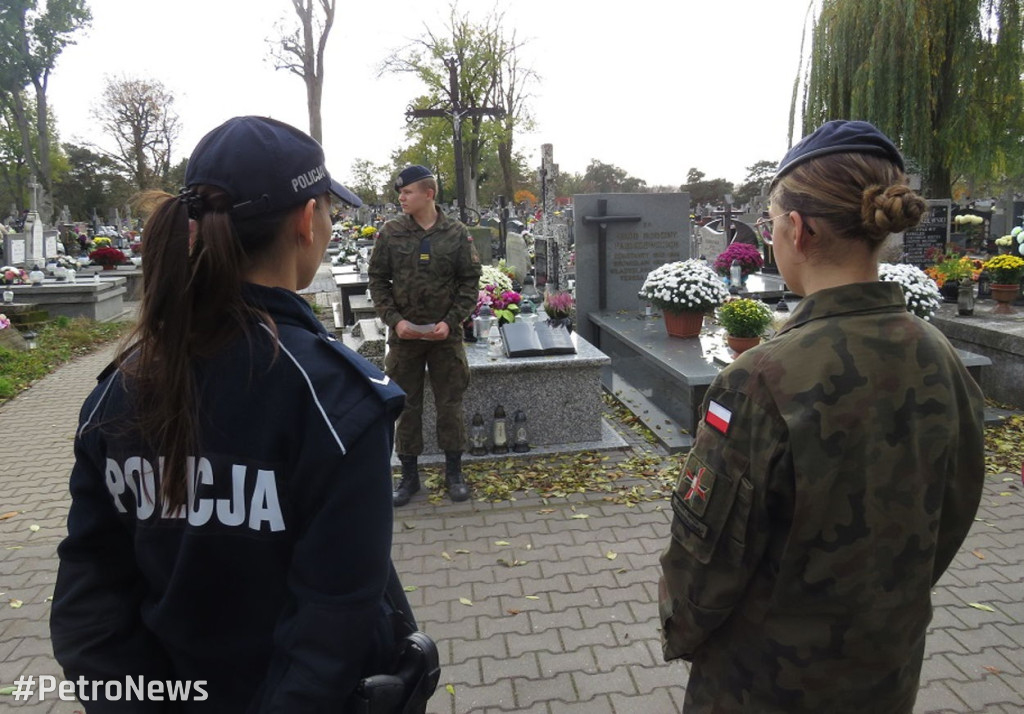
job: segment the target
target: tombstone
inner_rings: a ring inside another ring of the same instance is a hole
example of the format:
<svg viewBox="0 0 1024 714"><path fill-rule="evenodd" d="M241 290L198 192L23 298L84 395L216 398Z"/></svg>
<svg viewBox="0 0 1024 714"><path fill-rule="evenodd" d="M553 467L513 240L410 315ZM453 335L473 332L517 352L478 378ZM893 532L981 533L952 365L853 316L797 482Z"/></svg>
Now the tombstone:
<svg viewBox="0 0 1024 714"><path fill-rule="evenodd" d="M902 240L903 246L904 262L922 268L926 267L933 262L927 255L931 248L937 248L941 251L945 251L950 236L951 204L951 199L929 199L928 204L928 211L917 226L904 232Z"/></svg>
<svg viewBox="0 0 1024 714"><path fill-rule="evenodd" d="M26 242L27 251L24 262L29 268L37 265L41 267L45 264L46 252L46 246L43 225L38 213L30 212L27 216L23 232Z"/></svg>
<svg viewBox="0 0 1024 714"><path fill-rule="evenodd" d="M23 234L11 233L3 237L3 264L20 266L26 263L26 246L27 242Z"/></svg>
<svg viewBox="0 0 1024 714"><path fill-rule="evenodd" d="M534 262L535 284L536 288L543 292L548 286L550 276L549 259L549 252L550 242L548 238L543 236L536 236L534 239Z"/></svg>
<svg viewBox="0 0 1024 714"><path fill-rule="evenodd" d="M689 193L662 193L658 194L589 194L574 196L576 251L576 284L577 328L585 340L594 341L594 330L588 318L591 313L625 311L636 312L638 308L638 292L649 272L665 263L689 259Z"/></svg>
<svg viewBox="0 0 1024 714"><path fill-rule="evenodd" d="M506 264L515 272L517 280L522 283L527 275L530 265L526 242L521 233L517 233L509 232L506 238Z"/></svg>
<svg viewBox="0 0 1024 714"><path fill-rule="evenodd" d="M485 227L475 226L467 229L474 243L479 258L484 265L490 265L494 259L493 252L493 246L495 234L495 230Z"/></svg>

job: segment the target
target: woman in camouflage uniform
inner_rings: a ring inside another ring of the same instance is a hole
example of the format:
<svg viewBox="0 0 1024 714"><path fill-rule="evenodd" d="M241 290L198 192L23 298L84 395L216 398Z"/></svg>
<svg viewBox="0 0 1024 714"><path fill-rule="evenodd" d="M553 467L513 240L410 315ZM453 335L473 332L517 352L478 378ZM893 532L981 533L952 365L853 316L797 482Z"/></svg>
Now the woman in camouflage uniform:
<svg viewBox="0 0 1024 714"><path fill-rule="evenodd" d="M805 297L777 337L737 358L708 389L704 417L673 497L672 539L663 555L660 601L664 657L692 661L684 708L688 712L912 712L931 611L930 592L966 536L979 503L984 471L982 394L938 329L907 312L900 286L877 280L877 253L886 236L917 224L927 204L907 186L902 157L892 143L869 123L840 121L827 123L794 147L782 161L771 188L772 240L779 267L790 289Z"/></svg>

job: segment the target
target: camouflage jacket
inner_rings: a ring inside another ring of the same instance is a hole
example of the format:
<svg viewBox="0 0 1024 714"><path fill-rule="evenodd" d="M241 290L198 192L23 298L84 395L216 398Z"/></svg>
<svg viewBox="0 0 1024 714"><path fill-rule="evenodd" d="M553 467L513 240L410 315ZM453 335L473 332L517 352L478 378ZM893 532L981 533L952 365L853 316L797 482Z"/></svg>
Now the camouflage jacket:
<svg viewBox="0 0 1024 714"><path fill-rule="evenodd" d="M979 503L984 475L982 394L943 335L930 324L908 313L898 285L878 282L826 289L805 298L777 337L741 356L712 383L704 403L704 415L672 500L671 540L661 558L660 614L665 658L692 660L685 707L686 712L911 712L916 694L926 632L931 616L930 592L966 536Z"/></svg>
<svg viewBox="0 0 1024 714"><path fill-rule="evenodd" d="M480 261L467 229L462 223L449 218L439 210L438 220L432 228L425 230L409 215L403 215L384 224L375 243L369 264L369 288L378 315L391 328L404 319L416 324L447 322L451 333L450 339L462 339L461 324L475 309L481 272Z"/></svg>

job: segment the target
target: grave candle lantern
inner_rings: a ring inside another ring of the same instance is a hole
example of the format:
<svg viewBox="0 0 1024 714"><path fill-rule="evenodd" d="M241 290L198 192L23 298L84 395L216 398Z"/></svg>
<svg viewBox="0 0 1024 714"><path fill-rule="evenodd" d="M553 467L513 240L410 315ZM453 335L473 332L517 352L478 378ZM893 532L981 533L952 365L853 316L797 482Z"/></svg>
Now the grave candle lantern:
<svg viewBox="0 0 1024 714"><path fill-rule="evenodd" d="M530 448L527 435L527 419L523 410L517 410L514 415L513 426L514 437L512 451L519 453L524 453L530 451Z"/></svg>
<svg viewBox="0 0 1024 714"><path fill-rule="evenodd" d="M37 344L36 341L37 337L37 333L31 330L24 333L23 337L29 350L33 350L37 348Z"/></svg>
<svg viewBox="0 0 1024 714"><path fill-rule="evenodd" d="M493 421L492 448L492 453L499 454L504 454L509 452L507 428L507 417L502 405L499 404L495 409Z"/></svg>
<svg viewBox="0 0 1024 714"><path fill-rule="evenodd" d="M469 438L470 444L470 454L478 456L487 454L487 438L486 431L483 419L479 413L475 413L472 419Z"/></svg>

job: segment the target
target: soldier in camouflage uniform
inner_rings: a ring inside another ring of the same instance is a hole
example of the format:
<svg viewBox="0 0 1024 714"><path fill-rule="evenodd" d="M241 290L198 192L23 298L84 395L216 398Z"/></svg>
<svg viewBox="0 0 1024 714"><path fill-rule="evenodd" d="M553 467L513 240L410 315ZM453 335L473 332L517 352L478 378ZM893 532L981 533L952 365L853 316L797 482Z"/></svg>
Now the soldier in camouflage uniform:
<svg viewBox="0 0 1024 714"><path fill-rule="evenodd" d="M437 182L426 167L412 165L401 172L396 185L404 215L385 224L376 241L368 268L371 297L379 316L390 328L384 369L407 393L406 405L397 423L396 450L402 465L402 478L394 493L394 505L404 506L420 488L417 460L423 449L422 408L425 368L429 374L437 413L437 439L446 456L446 483L451 500L463 501L470 495L461 471L461 458L466 438L462 401L470 376L464 348L461 323L471 314L476 305L481 265L466 226L448 217L434 204Z"/></svg>
<svg viewBox="0 0 1024 714"><path fill-rule="evenodd" d="M865 122L830 122L793 148L781 164L772 188L772 240L779 266L790 288L805 297L782 330L771 340L739 356L710 386L704 405L705 413L672 500L671 540L661 559L660 607L664 656L692 661L684 708L685 712L872 712L912 712L931 612L930 591L967 535L979 502L984 475L982 395L942 333L907 311L899 285L877 282L876 251L888 233L915 225L926 205L905 186L902 157L886 137Z"/></svg>

